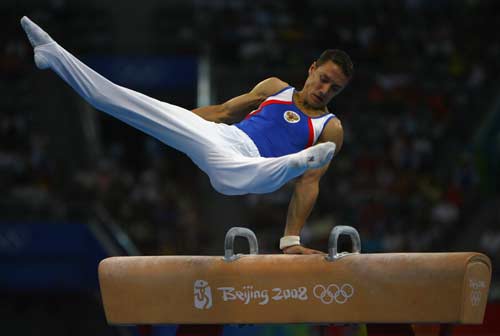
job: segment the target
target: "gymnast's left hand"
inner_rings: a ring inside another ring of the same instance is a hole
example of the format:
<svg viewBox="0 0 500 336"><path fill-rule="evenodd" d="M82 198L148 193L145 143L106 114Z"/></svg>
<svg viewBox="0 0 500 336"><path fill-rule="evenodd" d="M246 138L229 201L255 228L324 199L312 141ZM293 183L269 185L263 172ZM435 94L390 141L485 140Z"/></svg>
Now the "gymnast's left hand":
<svg viewBox="0 0 500 336"><path fill-rule="evenodd" d="M325 255L326 253L316 250L307 248L303 246L299 245L293 245L295 246L290 246L284 249L283 248L283 253L286 254L302 254L306 255L315 254L321 254Z"/></svg>

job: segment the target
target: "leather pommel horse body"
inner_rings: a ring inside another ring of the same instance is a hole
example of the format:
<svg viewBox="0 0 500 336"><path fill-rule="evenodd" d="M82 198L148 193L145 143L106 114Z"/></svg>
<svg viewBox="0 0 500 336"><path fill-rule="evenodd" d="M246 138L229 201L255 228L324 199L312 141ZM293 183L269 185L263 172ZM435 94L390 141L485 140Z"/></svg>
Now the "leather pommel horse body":
<svg viewBox="0 0 500 336"><path fill-rule="evenodd" d="M250 255L233 255L232 248L233 237L226 240L226 256L182 256L114 257L103 260L99 266L99 276L102 296L107 319L110 324L243 324L266 323L453 323L482 324L487 301L491 275L491 263L487 256L477 253L398 253L360 254L359 235L350 227L335 227L341 229L330 235L330 253L328 257L320 255L256 255L256 239ZM354 253L336 253L336 242L339 234L344 234L346 228L353 230L347 232L353 240Z"/></svg>

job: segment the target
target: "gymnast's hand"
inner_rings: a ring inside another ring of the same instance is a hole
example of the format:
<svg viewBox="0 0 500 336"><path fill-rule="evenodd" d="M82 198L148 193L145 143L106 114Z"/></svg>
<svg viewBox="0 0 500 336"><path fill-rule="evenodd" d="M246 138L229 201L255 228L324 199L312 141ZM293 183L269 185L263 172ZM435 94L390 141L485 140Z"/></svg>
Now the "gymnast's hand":
<svg viewBox="0 0 500 336"><path fill-rule="evenodd" d="M312 249L310 249L300 245L293 245L295 246L290 246L283 249L283 253L286 254L302 254L306 255L315 254L326 254L324 252Z"/></svg>

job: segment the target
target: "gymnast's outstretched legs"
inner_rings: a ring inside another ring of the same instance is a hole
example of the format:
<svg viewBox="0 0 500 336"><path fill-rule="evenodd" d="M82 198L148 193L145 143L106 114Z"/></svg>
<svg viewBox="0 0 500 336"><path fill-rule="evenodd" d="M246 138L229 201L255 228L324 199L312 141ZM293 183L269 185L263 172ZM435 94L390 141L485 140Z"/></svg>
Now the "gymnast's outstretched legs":
<svg viewBox="0 0 500 336"><path fill-rule="evenodd" d="M88 67L54 41L49 35L26 17L22 17L21 24L34 48L36 66L42 69L52 69L91 105L158 139L168 145L187 154L210 178L212 184L217 191L230 195L252 193L264 193L274 191L290 180L302 174L308 169L320 167L331 160L336 145L332 143L320 144L298 153L276 158L249 157L237 152L221 134L221 127L214 123L205 120L186 109L160 101L129 89L116 85Z"/></svg>

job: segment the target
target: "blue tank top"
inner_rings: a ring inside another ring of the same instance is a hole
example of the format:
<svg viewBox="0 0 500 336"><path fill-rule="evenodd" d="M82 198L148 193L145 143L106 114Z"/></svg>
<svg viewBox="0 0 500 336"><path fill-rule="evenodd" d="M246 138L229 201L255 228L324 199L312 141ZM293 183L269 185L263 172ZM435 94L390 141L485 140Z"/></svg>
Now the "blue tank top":
<svg viewBox="0 0 500 336"><path fill-rule="evenodd" d="M330 113L317 117L309 117L298 108L293 102L294 87L287 87L272 96L268 97L259 107L258 109L253 111L242 121L234 125L249 136L258 148L259 152L262 157L278 157L298 152L315 144L321 134L326 123L336 116Z"/></svg>

